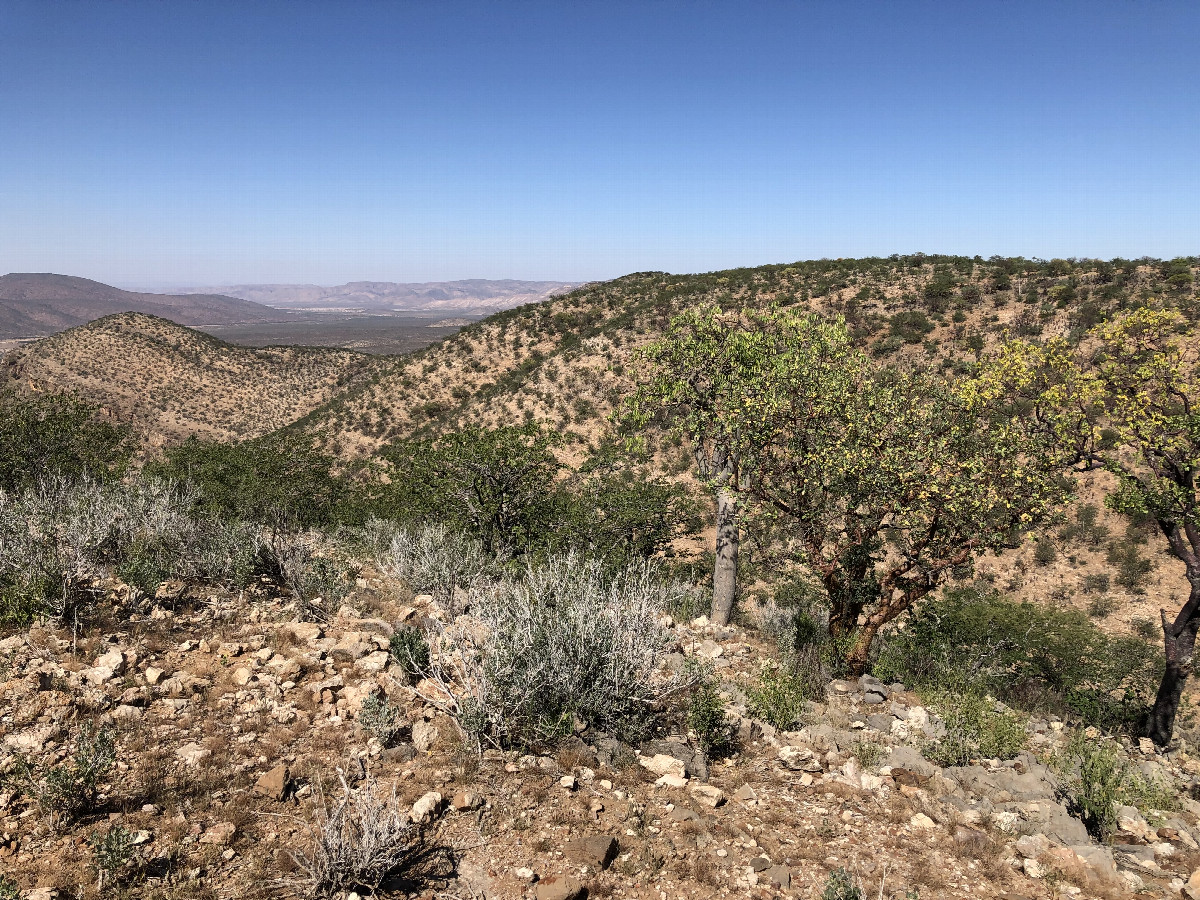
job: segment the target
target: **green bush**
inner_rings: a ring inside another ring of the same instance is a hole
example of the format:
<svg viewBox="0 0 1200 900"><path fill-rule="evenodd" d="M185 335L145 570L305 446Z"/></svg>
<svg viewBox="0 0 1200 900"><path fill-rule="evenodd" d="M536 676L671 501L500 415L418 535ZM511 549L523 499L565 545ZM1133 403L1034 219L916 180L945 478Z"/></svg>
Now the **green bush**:
<svg viewBox="0 0 1200 900"><path fill-rule="evenodd" d="M1093 573L1085 576L1083 580L1083 588L1086 593L1102 594L1106 593L1110 587L1110 579L1107 573Z"/></svg>
<svg viewBox="0 0 1200 900"><path fill-rule="evenodd" d="M1058 558L1058 553L1053 541L1048 538L1039 539L1035 546L1034 559L1037 564L1044 566L1054 562Z"/></svg>
<svg viewBox="0 0 1200 900"><path fill-rule="evenodd" d="M1081 731L1076 731L1066 746L1052 758L1051 764L1060 776L1072 804L1087 828L1097 839L1106 840L1116 828L1116 804L1136 806L1144 815L1156 811L1168 811L1178 808L1178 801L1167 786L1143 777L1122 755L1117 747L1109 741L1092 741Z"/></svg>
<svg viewBox="0 0 1200 900"><path fill-rule="evenodd" d="M119 475L126 467L136 447L130 428L106 421L100 417L98 407L64 394L53 394L30 398L21 397L10 391L0 392L0 491L11 492L30 489L48 477L57 476L70 480L84 479L105 480Z"/></svg>
<svg viewBox="0 0 1200 900"><path fill-rule="evenodd" d="M812 698L811 685L807 679L772 660L763 661L758 676L757 684L748 690L748 706L752 715L766 722L781 731L791 730L801 722L806 702Z"/></svg>
<svg viewBox="0 0 1200 900"><path fill-rule="evenodd" d="M827 879L820 900L865 900L861 887L857 885L855 880L845 868L840 867L831 872Z"/></svg>
<svg viewBox="0 0 1200 900"><path fill-rule="evenodd" d="M430 661L430 648L424 633L414 626L401 625L389 639L389 650L392 657L406 676L418 675L428 669Z"/></svg>
<svg viewBox="0 0 1200 900"><path fill-rule="evenodd" d="M0 874L0 900L22 900L22 893L17 883L5 875Z"/></svg>
<svg viewBox="0 0 1200 900"><path fill-rule="evenodd" d="M941 714L947 732L941 740L928 746L924 752L930 760L941 766L966 765L970 759L990 758L1011 759L1024 749L1027 739L1024 720L1012 711L1003 707L991 698L970 692L932 694L927 701Z"/></svg>
<svg viewBox="0 0 1200 900"><path fill-rule="evenodd" d="M688 700L686 722L689 729L695 733L702 749L709 758L724 758L732 752L734 739L733 727L725 715L725 703L719 692L719 684L710 671L696 672L695 683Z"/></svg>
<svg viewBox="0 0 1200 900"><path fill-rule="evenodd" d="M1106 594L1095 598L1089 603L1087 611L1089 616L1096 618L1105 618L1113 613L1117 607L1116 599Z"/></svg>
<svg viewBox="0 0 1200 900"><path fill-rule="evenodd" d="M362 702L357 719L360 726L370 735L376 738L383 747L387 747L402 727L404 717L402 710L391 704L387 698L373 693Z"/></svg>
<svg viewBox="0 0 1200 900"><path fill-rule="evenodd" d="M116 762L115 743L111 730L97 729L89 723L84 723L80 728L71 760L52 767L42 767L24 757L18 758L15 773L18 784L56 824L70 822L94 806L100 782Z"/></svg>
<svg viewBox="0 0 1200 900"><path fill-rule="evenodd" d="M134 835L120 824L111 826L103 835L98 831L91 832L88 839L98 876L98 889L102 889L105 883L112 883L123 868L129 864L134 854Z"/></svg>
<svg viewBox="0 0 1200 900"><path fill-rule="evenodd" d="M1142 556L1135 541L1127 540L1111 543L1107 555L1107 562L1117 570L1116 583L1134 594L1144 594L1146 581L1153 568L1153 562Z"/></svg>
<svg viewBox="0 0 1200 900"><path fill-rule="evenodd" d="M966 691L995 696L1015 707L1063 714L1100 727L1128 727L1134 724L1155 695L1163 664L1156 649L1135 638L1105 635L1082 611L1009 601L989 587L976 585L951 589L917 609L904 627L886 634L873 670L884 682L899 681L922 691Z"/></svg>
<svg viewBox="0 0 1200 900"><path fill-rule="evenodd" d="M209 516L264 525L276 532L355 519L356 499L348 482L333 475L333 457L318 450L303 436L277 434L231 444L190 439L181 446L168 450L164 461L146 466L149 474L188 484L195 490L197 508Z"/></svg>

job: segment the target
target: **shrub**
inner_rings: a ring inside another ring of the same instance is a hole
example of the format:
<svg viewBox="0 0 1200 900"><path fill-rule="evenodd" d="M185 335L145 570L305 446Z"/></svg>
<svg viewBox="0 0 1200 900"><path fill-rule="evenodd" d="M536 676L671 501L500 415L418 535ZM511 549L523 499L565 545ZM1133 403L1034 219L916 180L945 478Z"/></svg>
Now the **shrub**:
<svg viewBox="0 0 1200 900"><path fill-rule="evenodd" d="M1141 637L1147 640L1154 640L1160 638L1162 635L1159 624L1152 619L1146 618L1134 618L1130 620L1130 624L1134 632Z"/></svg>
<svg viewBox="0 0 1200 900"><path fill-rule="evenodd" d="M1036 542L1034 553L1034 559L1037 564L1044 566L1054 562L1057 559L1058 553L1053 541L1048 538L1042 538Z"/></svg>
<svg viewBox="0 0 1200 900"><path fill-rule="evenodd" d="M561 436L534 423L490 429L475 427L429 439L408 440L385 448L381 455L391 467L389 484L378 489L377 507L394 518L417 523L441 523L478 540L489 555L497 551L522 552L534 537L540 536L557 512L557 498L552 487L561 466L553 451L561 442Z"/></svg>
<svg viewBox="0 0 1200 900"><path fill-rule="evenodd" d="M24 399L9 391L0 392L0 491L12 493L32 488L40 481L49 478L104 480L119 475L125 468L135 448L129 427L104 421L99 415L99 408L62 393Z"/></svg>
<svg viewBox="0 0 1200 900"><path fill-rule="evenodd" d="M811 696L811 686L807 679L790 671L772 659L762 663L758 676L758 683L748 691L748 706L751 713L779 730L790 730L801 722L806 702Z"/></svg>
<svg viewBox="0 0 1200 900"><path fill-rule="evenodd" d="M467 591L482 583L500 577L507 556L486 553L480 541L449 529L446 525L437 524L420 527L399 527L375 518L367 523L366 538L381 572L404 581L416 593L429 593L442 602L451 601L457 588Z"/></svg>
<svg viewBox="0 0 1200 900"><path fill-rule="evenodd" d="M346 566L330 555L318 555L316 545L320 539L318 535L277 532L261 546L259 558L260 569L279 583L286 586L309 612L323 618L334 614L351 589L350 572Z"/></svg>
<svg viewBox="0 0 1200 900"><path fill-rule="evenodd" d="M146 467L150 474L190 485L194 492L198 508L209 516L265 525L275 532L292 530L337 521L347 513L347 506L353 500L347 483L333 475L333 458L314 448L304 437L272 435L231 444L190 439L182 445L167 451L165 461Z"/></svg>
<svg viewBox="0 0 1200 900"><path fill-rule="evenodd" d="M1085 576L1083 580L1083 590L1088 593L1103 594L1109 590L1110 584L1110 579L1107 573L1093 573Z"/></svg>
<svg viewBox="0 0 1200 900"><path fill-rule="evenodd" d="M886 635L874 671L884 681L900 681L919 690L946 693L965 690L998 697L1021 708L1046 710L1072 715L1103 728L1133 725L1156 692L1162 664L1161 656L1138 639L1107 635L1079 611L1009 601L989 587L979 585L946 590L940 598L925 603L904 626Z"/></svg>
<svg viewBox="0 0 1200 900"><path fill-rule="evenodd" d="M709 758L724 758L732 752L734 735L732 724L726 718L724 701L720 695L718 683L710 671L701 671L695 674L695 683L688 701L686 719L687 727L695 733L703 751Z"/></svg>
<svg viewBox="0 0 1200 900"><path fill-rule="evenodd" d="M382 794L373 779L367 778L352 790L343 778L341 796L330 806L318 781L313 821L302 823L310 845L305 849L288 851L299 872L291 880L309 896L327 898L353 891L375 894L387 880L419 872L426 848L422 830L410 822L407 805L401 802L393 785L390 794Z"/></svg>
<svg viewBox="0 0 1200 900"><path fill-rule="evenodd" d="M363 700L357 719L360 726L370 735L376 738L382 746L387 747L402 727L404 713L397 707L392 705L387 698L372 694Z"/></svg>
<svg viewBox="0 0 1200 900"><path fill-rule="evenodd" d="M1127 539L1110 545L1107 556L1107 563L1117 569L1116 583L1134 594L1145 594L1145 581L1153 568L1153 562L1141 556L1137 546L1133 541Z"/></svg>
<svg viewBox="0 0 1200 900"><path fill-rule="evenodd" d="M1117 609L1117 603L1115 599L1106 594L1095 598L1088 604L1088 615L1094 618L1104 618L1112 614Z"/></svg>
<svg viewBox="0 0 1200 900"><path fill-rule="evenodd" d="M16 882L11 879L6 875L0 874L0 900L22 900L22 893Z"/></svg>
<svg viewBox="0 0 1200 900"><path fill-rule="evenodd" d="M487 633L477 640L477 650L463 655L465 692L457 699L462 727L499 746L526 746L552 742L571 732L574 716L630 740L643 733L650 719L653 705L668 688L652 678L665 640L656 619L682 587L660 581L652 565L640 561L609 577L598 562L571 554L549 558L542 566L530 566L521 579L505 579L471 600Z"/></svg>
<svg viewBox="0 0 1200 900"><path fill-rule="evenodd" d="M845 868L840 867L831 872L827 879L820 900L863 900L864 896L861 887L857 885L855 880Z"/></svg>
<svg viewBox="0 0 1200 900"><path fill-rule="evenodd" d="M106 882L112 882L120 871L132 860L134 851L134 835L121 825L116 824L102 834L98 831L91 832L88 839L98 876L97 890L101 890Z"/></svg>
<svg viewBox="0 0 1200 900"><path fill-rule="evenodd" d="M71 760L48 768L41 767L26 758L18 758L16 770L17 780L23 790L37 802L42 811L48 813L55 824L71 821L94 805L100 781L115 762L115 742L111 732L106 729L97 730L89 723L83 723L77 736L75 752Z"/></svg>
<svg viewBox="0 0 1200 900"><path fill-rule="evenodd" d="M1144 777L1124 759L1117 747L1108 741L1100 742L1089 739L1082 731L1076 731L1063 749L1052 758L1052 765L1061 777L1072 804L1087 828L1098 839L1105 840L1116 828L1116 804L1133 805L1144 813L1175 810L1179 803L1167 786Z"/></svg>
<svg viewBox="0 0 1200 900"><path fill-rule="evenodd" d="M391 655L406 676L418 675L428 669L430 662L430 647L423 632L416 627L401 625L389 639L389 650Z"/></svg>
<svg viewBox="0 0 1200 900"><path fill-rule="evenodd" d="M245 527L191 517L189 493L174 484L137 477L116 483L102 483L88 479L73 483L61 478L49 478L28 491L16 495L0 494L0 620L25 621L42 614L67 619L95 599L95 581L112 568L145 593L151 593L165 577L195 578L218 583L246 583L259 539Z"/></svg>
<svg viewBox="0 0 1200 900"><path fill-rule="evenodd" d="M989 697L969 692L940 694L930 698L930 703L941 713L947 734L939 741L926 748L926 755L935 763L942 766L965 765L970 759L983 758L1011 759L1024 749L1026 738L1025 723L1021 718Z"/></svg>

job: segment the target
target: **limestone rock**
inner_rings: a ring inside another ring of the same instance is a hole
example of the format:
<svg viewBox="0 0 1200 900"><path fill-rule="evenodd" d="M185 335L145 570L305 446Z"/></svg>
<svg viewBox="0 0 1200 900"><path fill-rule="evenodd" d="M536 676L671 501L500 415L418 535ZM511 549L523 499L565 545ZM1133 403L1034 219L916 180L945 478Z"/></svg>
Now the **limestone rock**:
<svg viewBox="0 0 1200 900"><path fill-rule="evenodd" d="M290 780L290 773L288 767L282 764L275 767L260 777L255 784L253 791L256 795L261 796L277 801L282 800L286 793Z"/></svg>
<svg viewBox="0 0 1200 900"><path fill-rule="evenodd" d="M413 821L419 823L424 822L433 817L440 808L443 801L443 795L435 791L430 791L425 794L414 803L411 813Z"/></svg>
<svg viewBox="0 0 1200 900"><path fill-rule="evenodd" d="M566 858L581 865L586 865L594 871L600 871L606 869L616 857L619 851L619 845L616 838L604 835L594 835L573 839L564 846L564 853Z"/></svg>
<svg viewBox="0 0 1200 900"><path fill-rule="evenodd" d="M536 900L583 900L587 894L586 889L578 880L569 876L551 876L536 883L534 891Z"/></svg>
<svg viewBox="0 0 1200 900"><path fill-rule="evenodd" d="M412 742L417 751L422 752L428 751L434 747L439 737L439 729L431 722L422 721L414 723L411 730L412 734Z"/></svg>
<svg viewBox="0 0 1200 900"><path fill-rule="evenodd" d="M651 757L639 757L638 763L653 773L660 776L672 775L683 779L685 775L685 767L682 761L666 754L656 754Z"/></svg>
<svg viewBox="0 0 1200 900"><path fill-rule="evenodd" d="M211 751L204 747L194 742L190 742L175 751L176 757L189 767L196 767L204 760L211 756Z"/></svg>
<svg viewBox="0 0 1200 900"><path fill-rule="evenodd" d="M689 793L698 803L712 808L716 808L722 805L726 802L726 798L724 794L720 789L713 785L703 784L693 784L689 789Z"/></svg>

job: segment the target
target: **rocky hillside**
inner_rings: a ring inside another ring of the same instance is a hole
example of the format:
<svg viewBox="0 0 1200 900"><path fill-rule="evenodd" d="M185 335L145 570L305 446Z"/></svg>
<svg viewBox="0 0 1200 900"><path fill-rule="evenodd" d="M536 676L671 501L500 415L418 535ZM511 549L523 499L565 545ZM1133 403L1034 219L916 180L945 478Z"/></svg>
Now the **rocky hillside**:
<svg viewBox="0 0 1200 900"><path fill-rule="evenodd" d="M727 306L799 305L844 314L857 336L883 360L931 359L949 367L982 351L1009 331L1021 336L1061 334L1096 323L1107 313L1152 296L1167 296L1194 312L1199 308L1192 282L1197 261L1030 261L918 255L883 259L823 260L694 275L643 273L585 287L565 295L493 315L401 363L373 383L340 396L305 419L305 427L323 430L348 454L368 455L384 442L420 431L442 431L475 422L494 424L538 420L584 443L595 439L614 403L633 386L637 348L654 339L673 315L707 301Z"/></svg>
<svg viewBox="0 0 1200 900"><path fill-rule="evenodd" d="M276 321L284 314L257 303L217 294L169 295L126 291L84 278L52 274L30 273L11 273L0 277L0 339L45 335L115 313L133 311L164 317L186 325L223 324Z"/></svg>
<svg viewBox="0 0 1200 900"><path fill-rule="evenodd" d="M0 384L31 392L68 391L101 405L120 421L130 422L152 447L173 444L193 435L207 439L230 440L258 436L283 427L343 391L370 377L378 364L376 358L349 351L323 348L241 348L161 318L138 313L121 313L51 336L0 358Z"/></svg>
<svg viewBox="0 0 1200 900"><path fill-rule="evenodd" d="M735 753L710 760L687 729L664 730L630 746L579 721L574 735L549 754L471 750L443 709L427 700L435 686L407 680L389 641L403 623L435 630L455 616L428 595L413 596L404 583L367 572L335 617L322 624L304 620L292 598L262 588L234 594L164 585L158 602L139 599L118 582L107 584L116 606L126 605L121 627L72 632L42 625L0 640L0 763L11 778L0 790L0 870L30 899L108 896L205 898L299 896L299 872L291 854L311 852L314 829L347 788L354 804L396 802L424 836L400 896L564 900L584 898L890 898L894 900L1200 897L1200 806L1191 797L1200 784L1200 762L1186 746L1163 755L1147 743L1100 742L1156 790L1118 809L1108 844L1096 843L1078 816L1082 784L1062 763L1070 737L1058 720L1035 720L1021 726L1025 749L1013 757L942 767L929 760L948 733L940 715L898 684L833 682L821 702L808 703L799 731L780 732L750 715L744 702L766 653L756 632L662 619L664 678L691 657L708 660L719 678L725 713L737 728ZM26 775L69 765L102 734L113 740L94 798L65 820L52 794L39 806ZM123 835L124 848L102 892L96 891L102 837ZM822 894L843 868L864 893ZM397 717L383 722L379 709L395 709Z"/></svg>

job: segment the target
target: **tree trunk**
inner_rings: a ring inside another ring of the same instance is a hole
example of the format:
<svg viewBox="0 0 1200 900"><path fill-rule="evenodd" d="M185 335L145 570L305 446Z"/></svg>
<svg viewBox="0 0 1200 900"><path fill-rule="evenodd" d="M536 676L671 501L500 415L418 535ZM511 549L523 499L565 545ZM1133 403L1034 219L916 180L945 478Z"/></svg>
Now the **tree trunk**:
<svg viewBox="0 0 1200 900"><path fill-rule="evenodd" d="M710 619L714 624L727 625L731 615L737 590L737 566L740 534L737 519L737 500L728 488L721 488L717 494L717 516L713 589L713 598Z"/></svg>
<svg viewBox="0 0 1200 900"><path fill-rule="evenodd" d="M846 664L850 675L858 677L864 674L869 662L871 645L881 626L869 620L856 631L855 642L846 659Z"/></svg>
<svg viewBox="0 0 1200 900"><path fill-rule="evenodd" d="M1189 600L1172 623L1167 620L1165 612L1161 612L1166 662L1166 668L1153 706L1143 723L1142 734L1161 747L1167 745L1172 738L1175 719L1184 687L1193 667L1193 656L1197 633L1200 623L1200 580L1192 583Z"/></svg>

